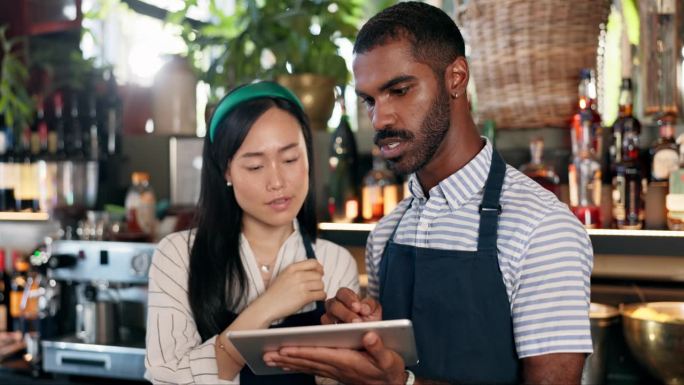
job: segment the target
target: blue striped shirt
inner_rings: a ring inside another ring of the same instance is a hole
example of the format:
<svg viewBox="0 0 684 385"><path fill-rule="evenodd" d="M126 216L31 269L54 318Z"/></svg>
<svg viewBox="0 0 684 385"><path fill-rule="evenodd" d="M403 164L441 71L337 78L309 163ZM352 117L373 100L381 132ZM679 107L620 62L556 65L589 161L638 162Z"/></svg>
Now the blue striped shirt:
<svg viewBox="0 0 684 385"><path fill-rule="evenodd" d="M590 277L593 264L592 246L584 228L564 204L554 195L511 166L507 166L500 202L503 210L499 220L497 245L499 265L510 303L516 347L519 358L559 352L592 352L589 316L590 290ZM477 249L479 218L478 207L481 202L492 156L492 146L490 142L466 165L431 189L427 199L414 173L409 179L409 190L412 196L403 200L395 210L381 220L369 236L366 249L366 262L369 279L368 292L374 298L378 298L379 266L385 246L397 222L401 218L394 239L396 243L427 248L473 251Z"/></svg>

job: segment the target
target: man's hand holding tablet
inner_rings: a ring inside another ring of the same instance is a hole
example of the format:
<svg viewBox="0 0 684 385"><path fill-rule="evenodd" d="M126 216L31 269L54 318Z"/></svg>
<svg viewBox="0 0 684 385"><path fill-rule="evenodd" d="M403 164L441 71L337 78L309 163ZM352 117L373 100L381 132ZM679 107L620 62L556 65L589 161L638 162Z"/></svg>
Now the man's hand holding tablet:
<svg viewBox="0 0 684 385"><path fill-rule="evenodd" d="M407 374L405 370L406 365L412 365L416 362L405 363L402 357L396 352L386 347L381 338L374 332L368 332L363 339L364 351L341 349L334 349L299 347L293 347L283 348L278 351L265 354L264 359L268 364L272 364L289 370L306 372L329 378L333 378L344 383L385 384L404 384ZM340 288L335 297L326 301L326 314L322 316L321 322L325 324L340 322L348 323L359 322L377 321L382 319L382 306L372 298L361 299L356 293L346 288Z"/></svg>

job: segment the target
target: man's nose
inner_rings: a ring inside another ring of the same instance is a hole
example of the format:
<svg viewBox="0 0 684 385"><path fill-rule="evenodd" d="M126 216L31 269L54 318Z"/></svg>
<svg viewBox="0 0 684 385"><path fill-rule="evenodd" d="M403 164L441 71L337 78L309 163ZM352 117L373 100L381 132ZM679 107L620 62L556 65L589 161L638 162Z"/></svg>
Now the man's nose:
<svg viewBox="0 0 684 385"><path fill-rule="evenodd" d="M396 113L394 108L388 103L382 103L378 101L375 105L372 111L371 118L372 123L373 127L376 131L384 129L395 126L396 122Z"/></svg>

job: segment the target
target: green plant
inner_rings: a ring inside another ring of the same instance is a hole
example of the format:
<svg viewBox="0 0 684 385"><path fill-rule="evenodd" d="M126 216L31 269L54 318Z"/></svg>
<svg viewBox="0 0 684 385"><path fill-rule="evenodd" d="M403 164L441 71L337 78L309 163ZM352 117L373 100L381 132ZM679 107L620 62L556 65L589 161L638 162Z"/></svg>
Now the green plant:
<svg viewBox="0 0 684 385"><path fill-rule="evenodd" d="M272 79L281 74L313 73L333 77L338 84L346 84L350 77L345 60L339 53L338 38L354 39L363 11L362 0L247 0L237 5L234 14L227 15L215 5L214 0L209 1L213 23L194 28L184 17L190 7L196 5L197 0L185 0L185 8L168 16L167 20L182 27L181 35L188 45L188 55L192 64L198 69L198 76L214 87L218 86L229 87L255 78ZM201 64L208 53L214 58L206 70Z"/></svg>
<svg viewBox="0 0 684 385"><path fill-rule="evenodd" d="M21 60L16 50L16 46L18 43L18 38L8 39L6 35L7 26L0 26L0 47L2 60L0 64L0 115L4 115L5 121L8 127L23 127L31 123L33 115L33 101L29 95L26 86L28 78L28 69Z"/></svg>
<svg viewBox="0 0 684 385"><path fill-rule="evenodd" d="M97 66L94 58L85 59L77 43L80 39L80 34L54 34L43 37L32 37L30 55L33 68L39 68L48 72L52 80L46 85L47 89L41 90L48 95L56 89L66 89L74 91L85 91L95 79L101 79L105 70L109 68L105 66L101 67Z"/></svg>

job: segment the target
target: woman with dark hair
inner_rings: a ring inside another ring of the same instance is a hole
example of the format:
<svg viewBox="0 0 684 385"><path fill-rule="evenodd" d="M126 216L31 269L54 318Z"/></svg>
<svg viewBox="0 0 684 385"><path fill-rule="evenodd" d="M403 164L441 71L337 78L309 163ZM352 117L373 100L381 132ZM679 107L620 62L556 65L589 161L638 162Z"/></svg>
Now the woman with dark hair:
<svg viewBox="0 0 684 385"><path fill-rule="evenodd" d="M289 90L273 82L257 82L237 88L220 101L211 119L204 145L201 187L196 229L167 235L158 245L149 274L149 287L146 356L147 377L155 383L312 384L315 377L302 374L256 377L244 364L244 360L226 337L226 331L318 324L325 311L323 301L342 287L359 288L356 263L347 250L328 241L317 239L313 183L311 132L300 102Z"/></svg>

